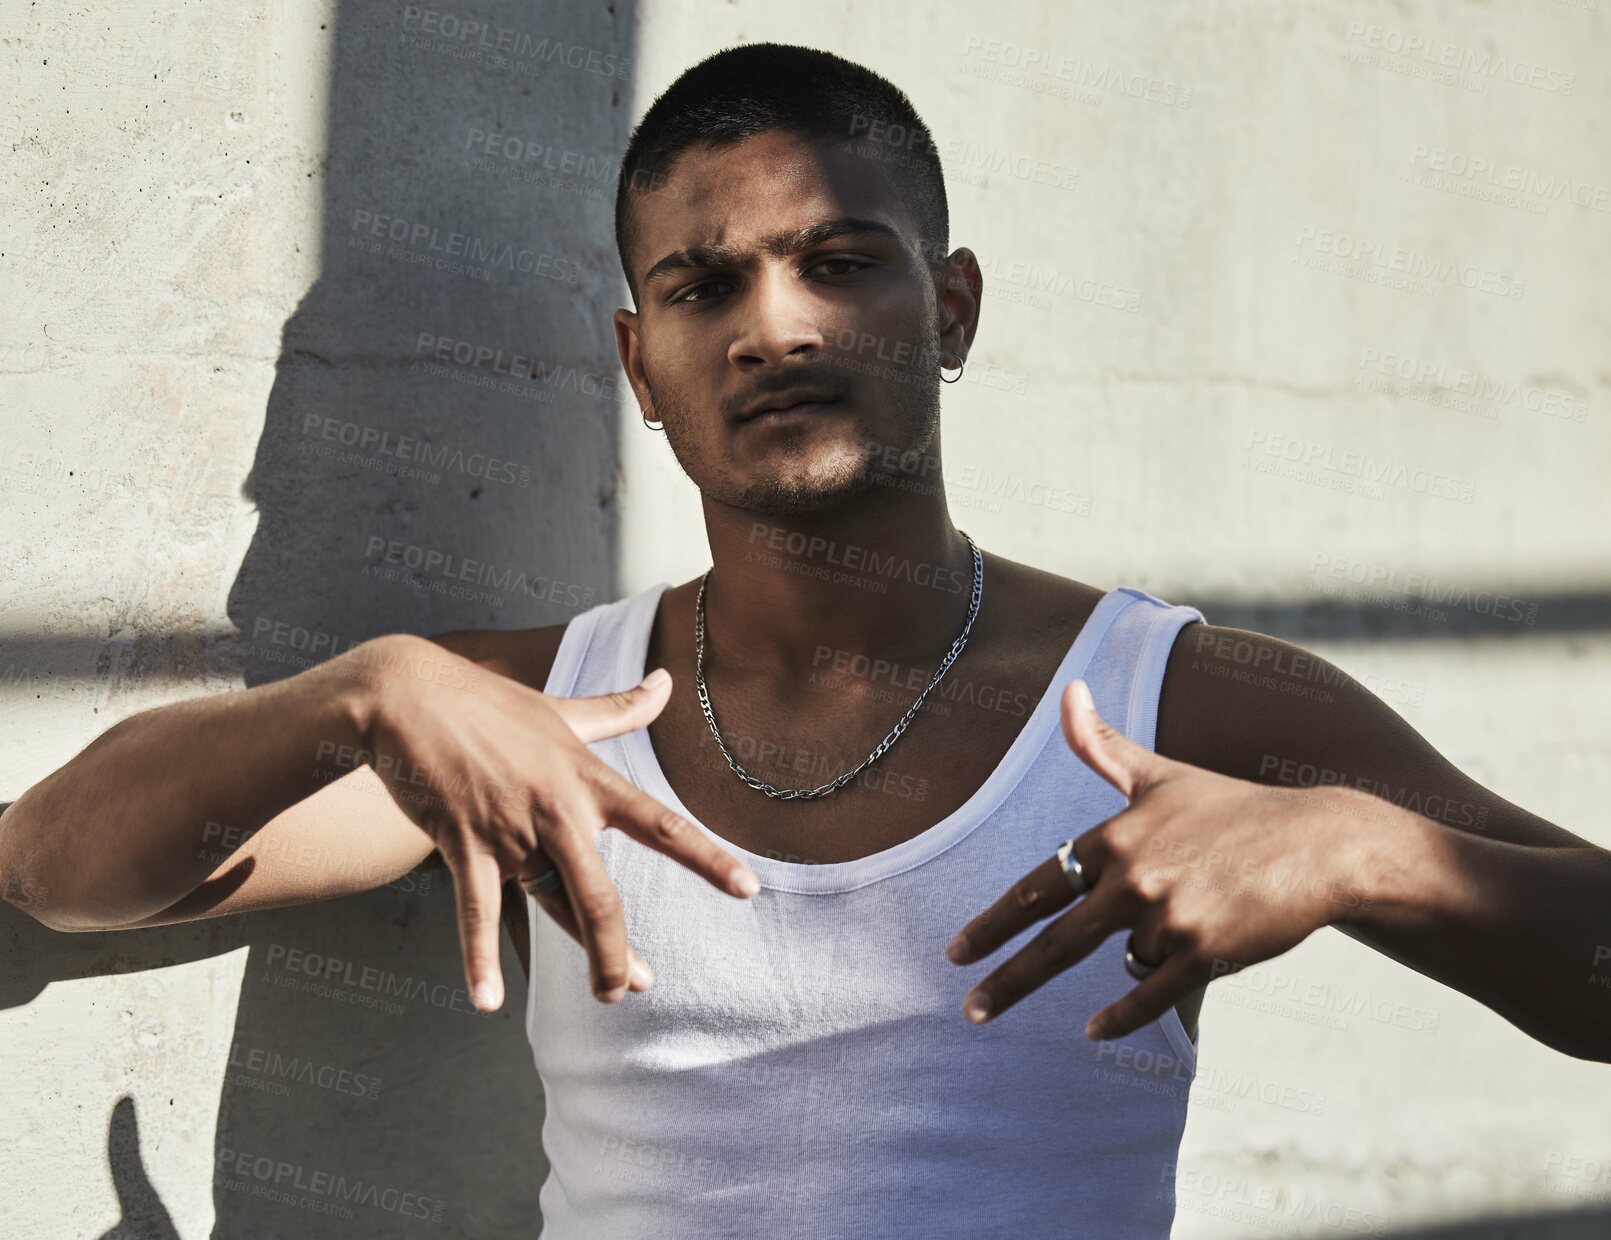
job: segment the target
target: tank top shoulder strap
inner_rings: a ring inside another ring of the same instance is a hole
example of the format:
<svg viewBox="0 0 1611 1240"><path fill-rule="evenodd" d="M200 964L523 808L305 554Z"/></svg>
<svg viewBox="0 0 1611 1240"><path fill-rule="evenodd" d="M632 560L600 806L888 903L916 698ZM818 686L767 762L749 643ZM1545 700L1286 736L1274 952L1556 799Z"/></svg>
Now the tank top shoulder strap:
<svg viewBox="0 0 1611 1240"><path fill-rule="evenodd" d="M646 673L644 662L659 597L670 584L663 581L639 593L593 607L568 621L543 691L549 695L569 697L601 694L631 687Z"/></svg>
<svg viewBox="0 0 1611 1240"><path fill-rule="evenodd" d="M1131 600L1116 616L1086 674L1099 712L1133 741L1149 749L1154 747L1162 680L1175 639L1185 625L1204 620L1201 612L1194 607L1170 604L1138 588L1120 586L1113 593Z"/></svg>

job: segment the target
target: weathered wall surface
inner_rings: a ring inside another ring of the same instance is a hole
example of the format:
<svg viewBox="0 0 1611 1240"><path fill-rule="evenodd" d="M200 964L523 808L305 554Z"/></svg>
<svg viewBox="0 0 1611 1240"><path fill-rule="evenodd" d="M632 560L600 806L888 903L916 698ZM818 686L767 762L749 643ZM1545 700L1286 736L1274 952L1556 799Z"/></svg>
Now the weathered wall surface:
<svg viewBox="0 0 1611 1240"><path fill-rule="evenodd" d="M172 4L90 12L69 5L11 6L4 17L6 174L0 352L6 718L1 797L13 797L116 719L159 701L273 679L375 633L552 624L611 593L615 555L614 261L608 169L628 132L631 6L479 4L484 30L511 32L507 52L415 5ZM123 935L55 936L6 905L0 931L0 1055L7 1084L0 1129L0 1235L42 1237L120 1235L510 1235L533 1229L542 1177L541 1093L521 1026L521 970L506 946L510 999L496 1016L478 1019L466 998L448 875L425 869L371 895L327 905ZM503 151L490 138L509 132L574 154L581 176ZM558 69L536 49L540 39L610 54L611 64ZM337 1177L361 1195L332 1209Z"/></svg>
<svg viewBox="0 0 1611 1240"><path fill-rule="evenodd" d="M161 4L101 17L64 4L12 5L2 20L0 389L0 799L14 796L118 718L153 703L286 675L309 653L385 631L538 624L707 565L695 492L621 390L608 319L621 297L609 221L613 160L641 109L685 66L725 44L767 38L809 43L867 62L907 89L945 151L955 243L979 252L987 279L982 327L963 382L946 389L946 482L957 522L990 548L1100 585L1135 584L1229 622L1291 635L1362 677L1455 762L1507 797L1603 845L1611 689L1611 497L1608 84L1611 20L1598 4L1068 6L1031 4L809 9L667 0L647 6ZM425 871L356 901L118 936L56 936L0 904L0 1233L25 1237L242 1234L516 1234L536 1220L541 1099L519 1028L520 985L494 1019L466 1014L446 877ZM1209 992L1193 1115L1178 1170L1178 1237L1407 1233L1458 1218L1448 1235L1600 1235L1611 1194L1607 1072L1544 1050L1480 1005L1330 932ZM352 1219L265 1201L251 1154L394 1191ZM310 986L303 952L388 971L415 995L393 1012L362 989ZM441 556L484 560L508 588L465 590ZM571 70L537 51L543 38L591 52ZM1271 693L1326 693L1300 674L1272 678ZM454 263L449 234L475 239L486 261ZM1155 1064L1137 1088L1183 1087Z"/></svg>

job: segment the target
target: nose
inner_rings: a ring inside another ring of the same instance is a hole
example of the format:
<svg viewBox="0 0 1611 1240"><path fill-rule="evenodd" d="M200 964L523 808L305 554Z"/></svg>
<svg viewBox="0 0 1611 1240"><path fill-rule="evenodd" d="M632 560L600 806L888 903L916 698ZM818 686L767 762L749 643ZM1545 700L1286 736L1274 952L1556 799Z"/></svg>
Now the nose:
<svg viewBox="0 0 1611 1240"><path fill-rule="evenodd" d="M816 303L790 270L773 268L763 270L751 287L742 310L742 324L729 349L729 361L742 370L781 364L787 359L808 360L823 348L824 338L816 319Z"/></svg>

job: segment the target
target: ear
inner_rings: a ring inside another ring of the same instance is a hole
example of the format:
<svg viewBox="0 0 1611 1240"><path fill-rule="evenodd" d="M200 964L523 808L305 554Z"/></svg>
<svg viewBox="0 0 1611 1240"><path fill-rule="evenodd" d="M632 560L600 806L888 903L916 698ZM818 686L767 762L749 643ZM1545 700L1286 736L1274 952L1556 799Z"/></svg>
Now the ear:
<svg viewBox="0 0 1611 1240"><path fill-rule="evenodd" d="M975 254L964 246L935 263L939 320L938 331L942 355L948 353L965 360L976 333L979 318L983 278Z"/></svg>
<svg viewBox="0 0 1611 1240"><path fill-rule="evenodd" d="M639 330L639 317L635 312L619 307L613 314L613 323L619 359L640 407L646 410L650 402L649 391L642 363Z"/></svg>
<svg viewBox="0 0 1611 1240"><path fill-rule="evenodd" d="M1131 801L1160 777L1170 761L1139 745L1110 726L1096 711L1088 685L1082 680L1074 680L1066 687L1061 701L1061 716L1064 736L1071 749L1093 770Z"/></svg>

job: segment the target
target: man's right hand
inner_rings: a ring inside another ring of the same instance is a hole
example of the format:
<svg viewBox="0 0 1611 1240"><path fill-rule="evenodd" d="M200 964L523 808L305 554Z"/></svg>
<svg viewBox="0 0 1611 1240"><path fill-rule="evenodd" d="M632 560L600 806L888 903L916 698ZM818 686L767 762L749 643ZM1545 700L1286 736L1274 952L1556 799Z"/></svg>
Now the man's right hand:
<svg viewBox="0 0 1611 1240"><path fill-rule="evenodd" d="M502 1005L503 991L499 959L499 917L504 877L515 875L526 885L553 866L563 880L563 891L537 897L552 917L586 949L594 995L603 1002L616 1002L630 989L645 989L653 978L627 942L621 902L594 841L604 827L614 827L670 857L734 897L748 898L760 887L753 872L694 825L639 789L587 749L589 743L649 725L669 699L671 678L662 668L623 692L587 698L554 698L482 667L424 638L395 634L371 640L337 657L357 665L369 689L363 723L363 747L400 808L432 838L453 876L467 980L476 1006L491 1011Z"/></svg>

